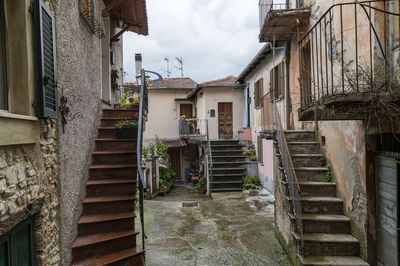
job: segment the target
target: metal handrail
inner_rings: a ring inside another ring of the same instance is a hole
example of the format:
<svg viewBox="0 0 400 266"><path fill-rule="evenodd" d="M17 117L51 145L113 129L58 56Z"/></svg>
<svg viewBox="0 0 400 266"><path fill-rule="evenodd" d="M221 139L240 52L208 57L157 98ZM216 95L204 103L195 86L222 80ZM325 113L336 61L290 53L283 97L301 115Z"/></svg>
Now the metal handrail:
<svg viewBox="0 0 400 266"><path fill-rule="evenodd" d="M302 217L302 213L300 197L301 193L300 187L297 176L295 172L292 160L282 125L281 119L279 113L275 100L274 101L274 119L276 134L276 138L278 142L278 146L281 159L286 179L289 185L289 191L292 201L293 212L295 216L296 220L296 224L298 231L300 235L301 247L303 247L303 236Z"/></svg>
<svg viewBox="0 0 400 266"><path fill-rule="evenodd" d="M137 166L139 178L139 199L140 219L142 230L142 246L145 250L145 238L147 238L144 231L144 210L143 205L144 197L144 193L146 189L146 184L142 168L142 151L143 129L143 118L145 114L148 110L148 100L146 79L145 75L145 71L143 68L141 71L141 83L140 96L139 115L138 122L137 155Z"/></svg>
<svg viewBox="0 0 400 266"><path fill-rule="evenodd" d="M212 194L213 178L212 167L213 169L213 164L211 148L209 133L208 120L206 120L206 125L207 143L207 149L209 160L209 164L208 169L210 178L209 195L212 199Z"/></svg>

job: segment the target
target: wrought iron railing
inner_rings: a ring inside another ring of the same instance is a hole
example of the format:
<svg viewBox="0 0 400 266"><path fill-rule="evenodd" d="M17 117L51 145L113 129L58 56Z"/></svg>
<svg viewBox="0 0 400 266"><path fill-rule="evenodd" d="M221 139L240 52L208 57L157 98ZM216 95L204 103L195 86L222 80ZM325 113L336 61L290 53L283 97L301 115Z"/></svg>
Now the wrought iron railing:
<svg viewBox="0 0 400 266"><path fill-rule="evenodd" d="M197 136L201 137L205 137L207 133L206 130L206 125L207 121L206 119L186 118L181 118L179 121L179 133L181 137L193 137Z"/></svg>
<svg viewBox="0 0 400 266"><path fill-rule="evenodd" d="M96 17L95 6L95 4L93 0L80 0L79 3L79 8L80 14L83 20L86 24L91 32L97 37L102 39L105 35L103 27L99 21Z"/></svg>
<svg viewBox="0 0 400 266"><path fill-rule="evenodd" d="M305 108L328 97L338 95L346 95L353 93L386 92L387 88L388 76L392 71L396 60L393 54L394 49L399 47L399 33L394 30L388 32L390 24L396 25L399 21L392 23L394 18L398 19L400 14L386 11L391 1L355 1L351 3L343 3L332 5L318 20L299 42L300 68L301 106Z"/></svg>
<svg viewBox="0 0 400 266"><path fill-rule="evenodd" d="M137 165L139 180L138 184L139 194L139 204L140 220L142 231L142 246L145 250L145 239L146 237L144 229L144 194L146 190L146 184L142 168L142 155L143 133L144 118L147 116L148 108L148 91L146 81L145 70L141 69L141 83L140 96L139 115L138 120L137 155Z"/></svg>
<svg viewBox="0 0 400 266"><path fill-rule="evenodd" d="M207 192L210 198L212 198L213 179L213 163L211 146L210 142L209 129L208 124L208 120L206 120L206 126L207 144L207 167L208 175L206 176L210 177L208 179L208 187L207 185L208 192Z"/></svg>
<svg viewBox="0 0 400 266"><path fill-rule="evenodd" d="M263 96L262 99L262 131L272 131L275 129L274 120L273 100L271 96L272 94L273 93L269 92Z"/></svg>
<svg viewBox="0 0 400 266"><path fill-rule="evenodd" d="M273 10L281 10L288 9L289 7L289 5L287 1L285 0L260 0L259 3L259 23L260 29L263 27L265 20L269 12Z"/></svg>
<svg viewBox="0 0 400 266"><path fill-rule="evenodd" d="M278 147L283 168L283 173L287 183L288 183L290 196L292 204L292 208L296 221L296 225L300 238L301 246L303 246L303 237L302 216L302 212L300 196L301 192L300 187L294 168L290 153L279 113L279 112L276 104L274 100L274 117L275 122L276 138L278 143Z"/></svg>

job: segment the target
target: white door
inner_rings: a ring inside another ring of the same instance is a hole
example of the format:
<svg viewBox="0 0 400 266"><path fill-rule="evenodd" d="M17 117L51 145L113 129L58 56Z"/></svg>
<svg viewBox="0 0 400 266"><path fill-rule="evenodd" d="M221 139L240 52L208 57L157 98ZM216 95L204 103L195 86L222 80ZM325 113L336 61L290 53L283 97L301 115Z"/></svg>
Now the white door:
<svg viewBox="0 0 400 266"><path fill-rule="evenodd" d="M399 185L399 165L395 158L381 155L377 155L375 158L376 180L377 188L376 186L377 220L377 253L378 265L386 266L399 265L399 232L398 207L399 197L398 193Z"/></svg>

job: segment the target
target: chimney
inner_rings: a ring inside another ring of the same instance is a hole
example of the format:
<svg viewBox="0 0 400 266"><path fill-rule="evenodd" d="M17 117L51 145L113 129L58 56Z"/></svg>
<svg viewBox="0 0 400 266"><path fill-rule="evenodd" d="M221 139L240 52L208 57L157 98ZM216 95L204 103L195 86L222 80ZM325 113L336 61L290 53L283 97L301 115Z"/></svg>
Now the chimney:
<svg viewBox="0 0 400 266"><path fill-rule="evenodd" d="M142 55L140 54L135 54L135 61L136 73L136 77L139 76L142 68Z"/></svg>

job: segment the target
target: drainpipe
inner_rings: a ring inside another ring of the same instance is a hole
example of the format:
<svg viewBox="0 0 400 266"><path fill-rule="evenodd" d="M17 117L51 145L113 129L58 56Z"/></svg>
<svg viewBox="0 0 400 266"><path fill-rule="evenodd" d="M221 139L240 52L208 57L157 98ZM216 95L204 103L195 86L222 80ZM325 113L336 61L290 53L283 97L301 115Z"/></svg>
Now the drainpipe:
<svg viewBox="0 0 400 266"><path fill-rule="evenodd" d="M286 106L286 129L290 129L291 125L290 124L290 116L292 109L290 98L290 80L289 76L290 66L290 41L286 41L285 44L285 54L286 74L286 90L285 94Z"/></svg>

